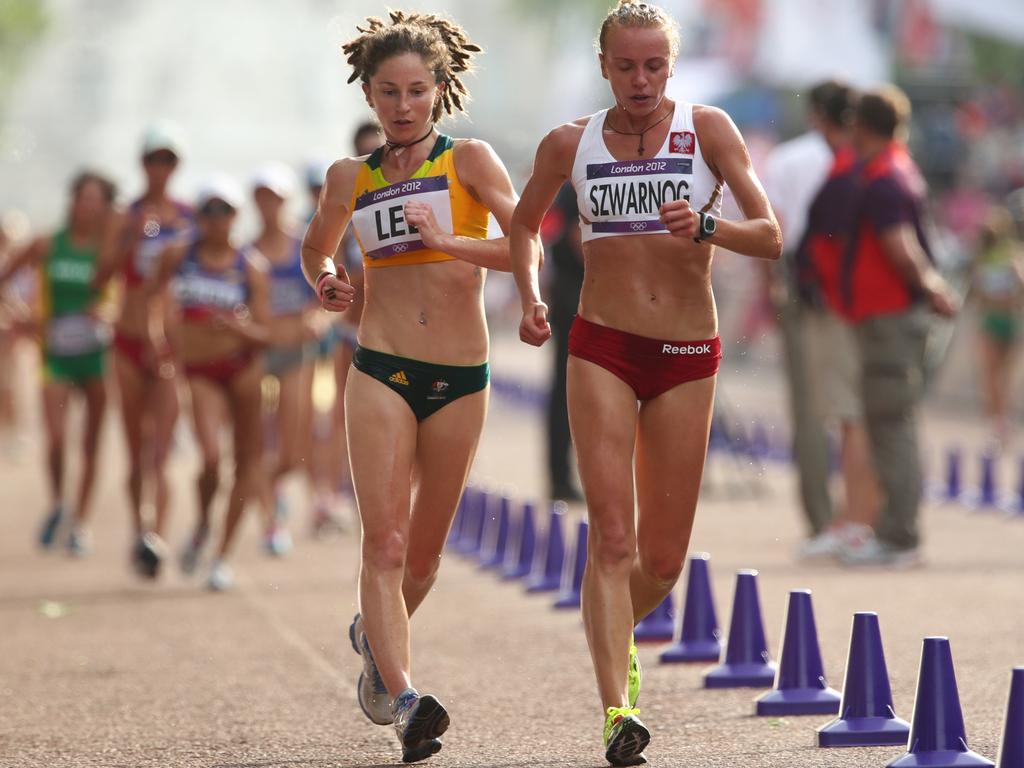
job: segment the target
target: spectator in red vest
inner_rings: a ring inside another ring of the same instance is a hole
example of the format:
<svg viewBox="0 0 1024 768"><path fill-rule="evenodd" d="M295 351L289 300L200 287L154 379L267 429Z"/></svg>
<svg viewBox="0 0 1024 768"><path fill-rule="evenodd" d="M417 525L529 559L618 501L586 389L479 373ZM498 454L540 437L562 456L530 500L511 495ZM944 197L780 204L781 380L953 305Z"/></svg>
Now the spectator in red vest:
<svg viewBox="0 0 1024 768"><path fill-rule="evenodd" d="M852 142L860 160L856 188L851 201L851 226L841 265L839 295L841 311L855 329L863 372L862 387L868 436L884 499L874 536L866 538L859 547L844 550L843 561L850 565L912 566L920 562L918 520L922 483L917 431L917 408L922 392L925 343L935 315L950 317L957 312L957 299L935 267L924 225L926 184L902 141L910 115L910 102L899 89L889 86L862 95L855 109Z"/></svg>

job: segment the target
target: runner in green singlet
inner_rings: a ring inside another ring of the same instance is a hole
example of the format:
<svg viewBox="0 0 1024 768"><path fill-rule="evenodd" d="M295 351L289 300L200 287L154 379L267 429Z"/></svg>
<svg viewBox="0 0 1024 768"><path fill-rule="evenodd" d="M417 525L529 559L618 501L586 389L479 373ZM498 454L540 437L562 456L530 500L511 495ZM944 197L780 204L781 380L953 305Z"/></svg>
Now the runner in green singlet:
<svg viewBox="0 0 1024 768"><path fill-rule="evenodd" d="M39 542L45 548L53 547L62 526L68 522L67 551L73 556L85 556L89 549L84 527L87 520L94 481L100 431L106 400L104 379L106 352L109 342L109 326L96 314L102 291L94 286L99 237L112 210L115 188L109 180L91 171L77 175L71 185L71 203L67 224L54 234L36 239L14 258L0 274L0 286L25 266L37 266L40 272L41 328L44 377L42 397L48 442L48 465L52 504L39 535ZM86 418L82 447L82 472L77 502L73 515L66 515L63 499L64 447L69 396L76 389L85 396Z"/></svg>

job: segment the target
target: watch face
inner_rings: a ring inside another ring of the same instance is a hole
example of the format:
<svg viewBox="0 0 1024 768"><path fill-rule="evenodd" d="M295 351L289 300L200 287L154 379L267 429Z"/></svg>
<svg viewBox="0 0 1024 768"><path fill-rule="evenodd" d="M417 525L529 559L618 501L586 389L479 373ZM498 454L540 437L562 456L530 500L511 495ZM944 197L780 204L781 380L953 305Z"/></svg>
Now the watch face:
<svg viewBox="0 0 1024 768"><path fill-rule="evenodd" d="M715 233L716 229L716 220L712 216L706 215L703 219L703 233L705 236L709 236Z"/></svg>

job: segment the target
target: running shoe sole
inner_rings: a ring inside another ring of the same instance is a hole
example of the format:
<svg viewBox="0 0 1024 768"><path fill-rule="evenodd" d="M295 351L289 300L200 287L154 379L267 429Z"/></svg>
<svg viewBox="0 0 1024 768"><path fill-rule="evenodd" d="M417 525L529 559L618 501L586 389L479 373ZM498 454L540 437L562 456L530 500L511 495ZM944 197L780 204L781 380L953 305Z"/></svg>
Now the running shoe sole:
<svg viewBox="0 0 1024 768"><path fill-rule="evenodd" d="M650 733L644 725L634 718L627 718L620 729L610 740L606 750L606 760L613 766L632 766L644 764L648 761L642 752L650 742Z"/></svg>
<svg viewBox="0 0 1024 768"><path fill-rule="evenodd" d="M450 724L450 719L446 710L434 696L426 695L419 698L402 736L403 762L408 763L417 762L435 754L441 749L442 743L437 739L446 732Z"/></svg>

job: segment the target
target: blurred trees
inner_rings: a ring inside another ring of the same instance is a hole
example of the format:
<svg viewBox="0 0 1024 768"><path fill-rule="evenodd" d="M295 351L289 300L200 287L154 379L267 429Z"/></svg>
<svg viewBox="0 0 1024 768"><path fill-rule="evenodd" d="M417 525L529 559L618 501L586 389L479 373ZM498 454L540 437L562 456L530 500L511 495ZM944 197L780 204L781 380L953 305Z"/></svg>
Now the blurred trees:
<svg viewBox="0 0 1024 768"><path fill-rule="evenodd" d="M4 97L15 80L24 57L35 40L39 37L46 27L47 18L41 0L0 0L0 112L3 111Z"/></svg>

